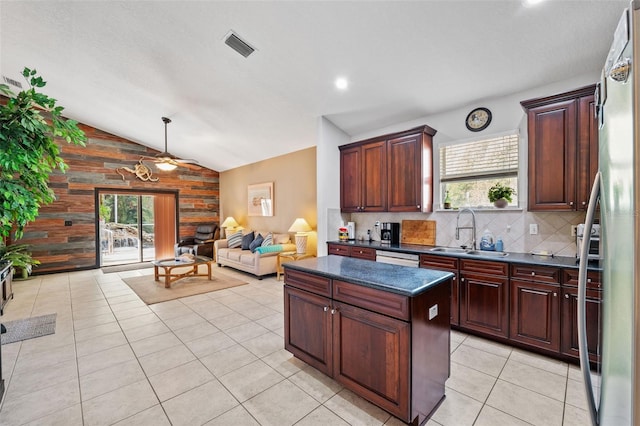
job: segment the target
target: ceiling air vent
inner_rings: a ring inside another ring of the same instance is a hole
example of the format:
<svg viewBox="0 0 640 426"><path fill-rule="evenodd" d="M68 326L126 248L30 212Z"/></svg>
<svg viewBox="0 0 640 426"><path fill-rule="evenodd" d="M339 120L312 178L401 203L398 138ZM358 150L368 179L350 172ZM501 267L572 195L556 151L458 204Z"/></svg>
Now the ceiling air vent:
<svg viewBox="0 0 640 426"><path fill-rule="evenodd" d="M22 85L21 82L5 76L2 76L4 82L9 85L12 86L13 86L19 89L22 89Z"/></svg>
<svg viewBox="0 0 640 426"><path fill-rule="evenodd" d="M231 32L225 37L225 44L227 45L246 58L256 50L248 44L235 34L236 33Z"/></svg>

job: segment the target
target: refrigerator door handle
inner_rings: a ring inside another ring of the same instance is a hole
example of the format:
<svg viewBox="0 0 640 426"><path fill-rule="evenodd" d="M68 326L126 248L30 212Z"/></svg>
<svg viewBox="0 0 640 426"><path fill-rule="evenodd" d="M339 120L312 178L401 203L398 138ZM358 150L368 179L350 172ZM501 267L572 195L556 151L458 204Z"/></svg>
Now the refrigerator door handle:
<svg viewBox="0 0 640 426"><path fill-rule="evenodd" d="M578 284L578 295L577 318L578 337L580 365L584 380L585 389L587 402L592 425L598 426L597 409L591 379L587 339L586 320L586 292L587 276L588 256L589 244L582 244L580 256ZM600 196L601 180L601 173L598 171L595 177L590 196L589 203L586 215L584 231L585 235L590 235L595 215L596 207Z"/></svg>

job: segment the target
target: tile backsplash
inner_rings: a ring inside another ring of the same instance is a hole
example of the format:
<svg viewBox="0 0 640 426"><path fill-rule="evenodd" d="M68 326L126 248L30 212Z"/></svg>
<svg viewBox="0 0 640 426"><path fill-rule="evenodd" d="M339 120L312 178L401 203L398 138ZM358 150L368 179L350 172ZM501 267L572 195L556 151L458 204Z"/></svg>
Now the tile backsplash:
<svg viewBox="0 0 640 426"><path fill-rule="evenodd" d="M496 238L501 237L504 243L504 250L510 252L526 253L544 250L560 256L576 256L576 240L571 235L571 226L584 222L585 212L530 212L519 209L486 209L474 210L476 217L476 240L478 244L483 233L487 228ZM380 240L379 233L375 227L375 222L402 222L402 220L436 220L436 244L440 246L455 247L462 245L471 246L471 230L460 230L460 240L455 240L455 233L458 211L439 211L428 214L420 213L354 213L350 215L341 214L345 221L350 220L356 222L356 238L367 239L367 230L371 230L373 240ZM460 226L471 226L471 214L464 213L459 218ZM529 235L530 224L538 224L538 235ZM329 229L329 240L336 240L338 223L335 230Z"/></svg>

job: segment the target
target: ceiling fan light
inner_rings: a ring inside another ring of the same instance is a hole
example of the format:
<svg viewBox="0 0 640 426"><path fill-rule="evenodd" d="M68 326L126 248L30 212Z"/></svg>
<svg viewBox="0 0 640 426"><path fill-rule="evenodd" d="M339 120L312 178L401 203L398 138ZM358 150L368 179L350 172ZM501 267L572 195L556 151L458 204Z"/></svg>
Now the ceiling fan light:
<svg viewBox="0 0 640 426"><path fill-rule="evenodd" d="M161 170L164 171L172 171L176 169L177 167L177 165L169 163L163 162L158 162L160 163L156 163L156 167Z"/></svg>

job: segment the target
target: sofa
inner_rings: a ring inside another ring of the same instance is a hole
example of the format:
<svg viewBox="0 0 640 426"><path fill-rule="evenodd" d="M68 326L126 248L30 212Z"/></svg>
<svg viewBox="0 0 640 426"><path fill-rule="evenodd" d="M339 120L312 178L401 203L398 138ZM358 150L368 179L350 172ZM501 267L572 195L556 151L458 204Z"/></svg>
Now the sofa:
<svg viewBox="0 0 640 426"><path fill-rule="evenodd" d="M260 231L250 231L242 233L243 239L247 240L247 235L252 232L257 239L258 234L265 237L270 234L272 235L272 243L268 245L260 245L254 248L254 252L245 244L243 249L242 245L239 247L229 248L229 241L233 236L223 239L216 240L214 243L216 261L219 267L226 266L255 275L261 280L265 275L274 274L277 272L277 256L279 252L296 251L296 245L291 242L290 235L285 233L280 234Z"/></svg>

